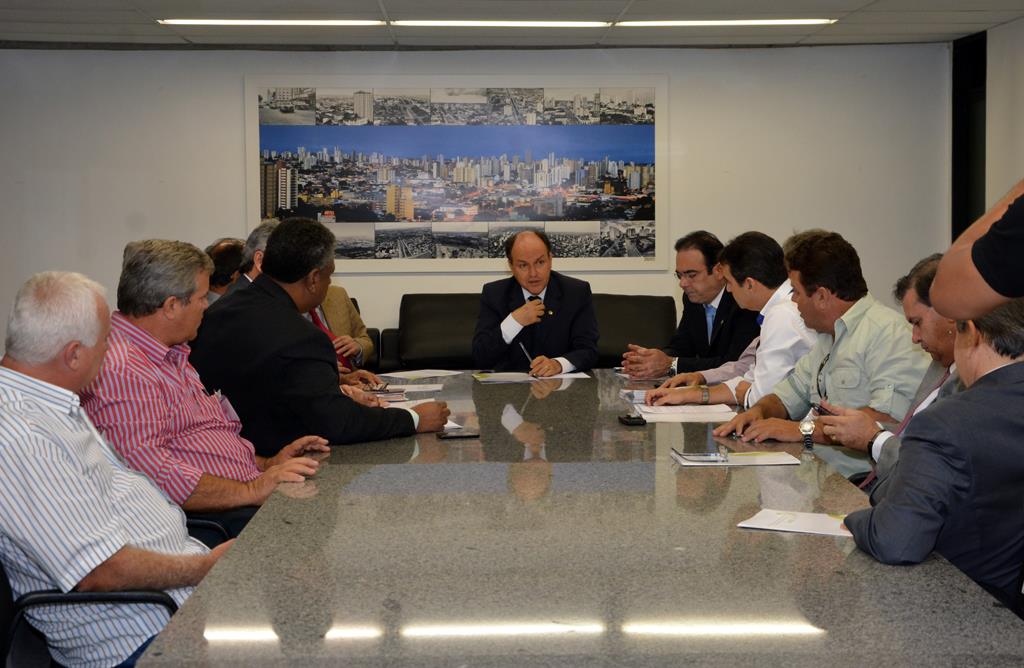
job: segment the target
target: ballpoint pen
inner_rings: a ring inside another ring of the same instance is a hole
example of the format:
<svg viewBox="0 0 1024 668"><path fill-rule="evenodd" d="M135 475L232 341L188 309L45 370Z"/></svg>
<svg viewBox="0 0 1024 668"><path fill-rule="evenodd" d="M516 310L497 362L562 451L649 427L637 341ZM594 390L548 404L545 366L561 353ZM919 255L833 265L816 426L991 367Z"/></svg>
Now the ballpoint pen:
<svg viewBox="0 0 1024 668"><path fill-rule="evenodd" d="M527 359L528 364L532 365L533 359L525 347L525 346L521 341L517 343L523 352Z"/></svg>

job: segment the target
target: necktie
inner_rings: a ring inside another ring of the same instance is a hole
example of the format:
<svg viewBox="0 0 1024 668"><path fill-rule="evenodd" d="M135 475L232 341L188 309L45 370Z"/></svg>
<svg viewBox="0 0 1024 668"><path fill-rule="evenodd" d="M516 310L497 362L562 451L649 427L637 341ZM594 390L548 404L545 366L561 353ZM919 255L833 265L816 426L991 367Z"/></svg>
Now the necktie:
<svg viewBox="0 0 1024 668"><path fill-rule="evenodd" d="M899 436L902 433L909 422L922 402L943 385L950 376L950 371L948 367L936 385L935 384L929 392L925 394L921 401L916 404L909 409L902 421L894 433Z"/></svg>
<svg viewBox="0 0 1024 668"><path fill-rule="evenodd" d="M758 326L763 326L764 316L763 314L758 314L756 318L756 323L757 321Z"/></svg>
<svg viewBox="0 0 1024 668"><path fill-rule="evenodd" d="M324 322L318 315L316 307L309 312L313 324L326 333L333 346L334 335ZM347 357L339 351L336 353L338 361L342 366L351 370L355 370Z"/></svg>
<svg viewBox="0 0 1024 668"><path fill-rule="evenodd" d="M716 313L716 307L709 305L704 305L705 310L708 340L710 342L712 334L714 322L714 318Z"/></svg>

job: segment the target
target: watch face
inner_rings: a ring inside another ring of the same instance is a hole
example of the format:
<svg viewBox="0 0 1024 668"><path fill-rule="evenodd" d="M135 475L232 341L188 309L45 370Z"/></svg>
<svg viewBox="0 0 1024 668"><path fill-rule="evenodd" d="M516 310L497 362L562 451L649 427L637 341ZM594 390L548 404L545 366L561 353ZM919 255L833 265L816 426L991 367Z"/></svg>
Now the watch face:
<svg viewBox="0 0 1024 668"><path fill-rule="evenodd" d="M800 422L799 427L800 432L804 435L808 435L813 434L815 425L813 421L809 420L805 420Z"/></svg>

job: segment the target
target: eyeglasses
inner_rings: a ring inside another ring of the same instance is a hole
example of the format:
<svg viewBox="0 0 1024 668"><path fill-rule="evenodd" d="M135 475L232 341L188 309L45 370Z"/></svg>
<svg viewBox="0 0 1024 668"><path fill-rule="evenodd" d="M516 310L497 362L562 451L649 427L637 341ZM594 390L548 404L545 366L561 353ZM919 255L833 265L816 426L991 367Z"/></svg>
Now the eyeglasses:
<svg viewBox="0 0 1024 668"><path fill-rule="evenodd" d="M674 274L678 281L685 277L689 281L694 280L701 272L694 270L690 270L682 272L676 271L675 270Z"/></svg>
<svg viewBox="0 0 1024 668"><path fill-rule="evenodd" d="M822 390L822 381L824 368L830 357L831 351L825 355L818 368L816 376L816 388L819 400L827 399L827 395Z"/></svg>

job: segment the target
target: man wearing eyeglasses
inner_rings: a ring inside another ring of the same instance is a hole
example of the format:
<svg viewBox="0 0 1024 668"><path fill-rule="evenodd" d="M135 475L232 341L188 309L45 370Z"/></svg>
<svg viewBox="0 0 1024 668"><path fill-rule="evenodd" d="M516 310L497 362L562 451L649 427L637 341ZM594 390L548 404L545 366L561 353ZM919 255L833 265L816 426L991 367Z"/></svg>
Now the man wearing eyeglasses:
<svg viewBox="0 0 1024 668"><path fill-rule="evenodd" d="M713 369L737 360L760 331L756 312L741 309L725 289L726 282L716 264L723 245L716 236L706 231L695 231L676 241L676 276L683 291L683 314L676 333L667 347L661 350L630 344L623 356L623 370L632 378L658 378L662 376ZM724 380L747 371L748 366L730 369L731 373L717 380Z"/></svg>
<svg viewBox="0 0 1024 668"><path fill-rule="evenodd" d="M481 306L472 346L474 361L479 368L503 371L524 371L539 377L590 369L597 361L598 327L589 283L552 271L551 245L544 231L521 231L506 240L504 249L512 273L511 277L486 284L481 292Z"/></svg>
<svg viewBox="0 0 1024 668"><path fill-rule="evenodd" d="M899 423L906 413L931 359L912 342L907 323L896 311L884 306L869 295L856 250L839 234L822 230L810 230L798 234L786 242L786 262L793 289L792 297L807 327L818 333L817 341L808 354L801 358L791 374L775 385L773 392L714 432L721 437L735 433L746 441L800 441L802 436L810 436L821 443L826 440L819 424L814 426L814 432L806 434L800 430L813 406L824 400L832 404L859 408L883 423Z"/></svg>

